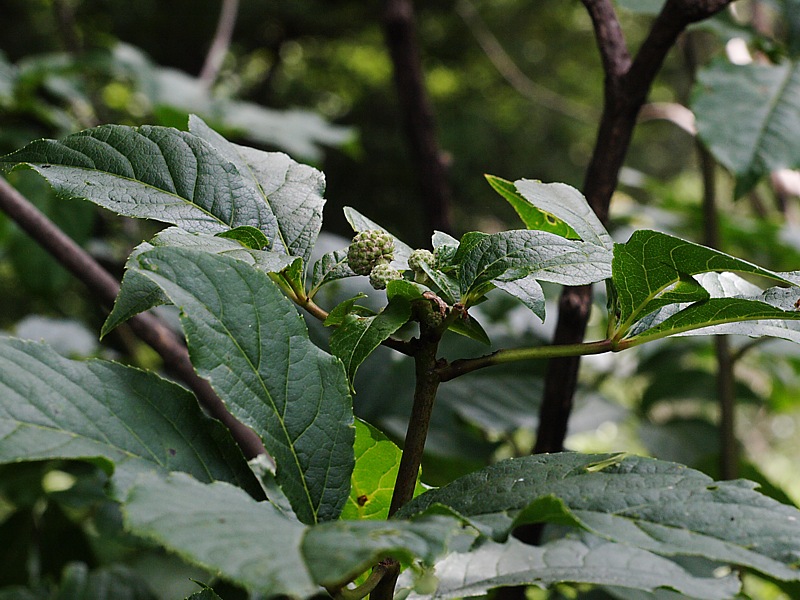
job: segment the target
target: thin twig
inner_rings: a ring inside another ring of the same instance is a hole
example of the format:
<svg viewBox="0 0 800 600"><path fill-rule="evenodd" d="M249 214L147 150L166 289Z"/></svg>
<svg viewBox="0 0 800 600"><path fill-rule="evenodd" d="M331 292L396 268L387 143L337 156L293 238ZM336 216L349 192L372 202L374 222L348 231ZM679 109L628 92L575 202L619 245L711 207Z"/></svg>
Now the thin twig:
<svg viewBox="0 0 800 600"><path fill-rule="evenodd" d="M468 0L460 0L456 5L456 11L469 28L473 36L497 71L518 93L533 102L545 108L584 123L594 123L599 116L594 109L586 105L576 102L532 80L520 69L482 19L474 5Z"/></svg>
<svg viewBox="0 0 800 600"><path fill-rule="evenodd" d="M119 292L119 283L90 255L63 232L4 179L0 176L0 208L59 262L81 281L105 304L112 305ZM247 458L266 453L260 438L251 430L232 416L206 380L199 377L195 372L185 347L171 330L153 315L144 313L133 317L129 322L131 329L145 342L156 350L161 356L167 369L174 373L194 392L202 406L214 417L226 425Z"/></svg>
<svg viewBox="0 0 800 600"><path fill-rule="evenodd" d="M213 40L208 52L203 66L199 75L199 79L206 87L210 87L216 80L230 45L236 22L239 4L239 0L223 0L219 18Z"/></svg>

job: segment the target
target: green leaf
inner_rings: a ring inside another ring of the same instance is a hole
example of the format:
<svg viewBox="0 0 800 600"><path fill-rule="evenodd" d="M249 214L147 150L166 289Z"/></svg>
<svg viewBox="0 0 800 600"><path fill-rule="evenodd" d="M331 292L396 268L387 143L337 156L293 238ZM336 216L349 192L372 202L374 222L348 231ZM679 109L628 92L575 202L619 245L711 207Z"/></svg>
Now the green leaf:
<svg viewBox="0 0 800 600"><path fill-rule="evenodd" d="M241 226L230 230L221 232L216 234L217 237L236 240L244 247L248 249L259 250L263 250L268 248L270 244L269 240L262 231L250 226Z"/></svg>
<svg viewBox="0 0 800 600"><path fill-rule="evenodd" d="M181 319L193 363L199 375L208 380L233 414L257 433L277 463L276 478L301 521L308 523L337 518L348 496L353 460L352 410L345 372L340 361L311 344L306 326L294 307L268 275L230 257L170 247L155 249L140 256L141 272L157 284L181 310Z"/></svg>
<svg viewBox="0 0 800 600"><path fill-rule="evenodd" d="M269 223L275 220L271 210L257 191L230 162L208 143L195 135L170 128L147 126L136 128L117 125L105 125L68 136L62 140L38 140L13 153L0 158L0 162L29 165L44 177L62 196L84 198L119 214L132 217L152 219L177 225L191 232L213 234L246 224L261 229L270 237Z"/></svg>
<svg viewBox="0 0 800 600"><path fill-rule="evenodd" d="M580 285L600 281L611 276L611 252L594 244L573 241L547 232L524 230L513 230L490 235L471 236L465 235L453 261L460 265L459 276L462 303L469 307L479 295L485 293L494 280L513 281L526 277L568 285Z"/></svg>
<svg viewBox="0 0 800 600"><path fill-rule="evenodd" d="M545 297L542 288L534 276L530 275L513 281L506 281L494 280L494 286L517 298L544 322L545 316Z"/></svg>
<svg viewBox="0 0 800 600"><path fill-rule="evenodd" d="M310 571L315 580L326 586L336 586L352 580L384 558L391 557L406 563L417 558L430 565L440 555L444 553L452 536L462 531L460 521L448 516L431 516L408 521L395 520L383 521L341 521L325 523L309 529L303 544L303 551Z"/></svg>
<svg viewBox="0 0 800 600"><path fill-rule="evenodd" d="M507 460L459 479L439 489L426 492L401 509L397 516L411 516L437 505L445 505L497 540L504 540L516 524L538 520L527 508L542 497L552 496L560 500L573 518L578 520L589 531L606 539L664 555L693 555L752 568L779 579L792 580L800 578L800 510L777 502L756 492L752 483L743 480L716 482L702 473L677 464L640 457L616 455L584 455L565 453L550 455L539 455ZM554 521L551 510L546 517Z"/></svg>
<svg viewBox="0 0 800 600"><path fill-rule="evenodd" d="M394 443L381 432L364 421L355 419L356 437L354 448L356 461L352 477L350 496L343 510L341 518L347 520L387 520L402 452ZM418 479L417 493L421 493L423 489Z"/></svg>
<svg viewBox="0 0 800 600"><path fill-rule="evenodd" d="M346 317L355 311L360 316L369 316L375 314L371 310L365 315L366 309L355 304L360 299L367 297L365 293L360 293L355 296L341 302L331 310L323 323L324 327L340 325L344 322Z"/></svg>
<svg viewBox="0 0 800 600"><path fill-rule="evenodd" d="M410 302L422 298L424 293L428 291L427 288L414 282L402 279L388 281L386 291L387 297L390 301L396 298L400 299L404 299Z"/></svg>
<svg viewBox="0 0 800 600"><path fill-rule="evenodd" d="M584 242L596 245L611 251L613 247L613 241L603 225L581 193L573 187L562 183L551 183L547 184L532 180L520 180L515 182L516 188L525 199L540 209L550 213L570 226Z"/></svg>
<svg viewBox="0 0 800 600"><path fill-rule="evenodd" d="M137 256L155 247L171 246L182 247L220 254L236 258L265 272L279 272L294 262L301 263L298 259L274 252L246 249L237 241L204 234L192 234L178 228L170 227L160 232L149 242L143 243L136 247L128 259L119 294L113 308L101 330L102 337L135 315L156 306L169 303L168 299L158 286L131 266L138 265Z"/></svg>
<svg viewBox="0 0 800 600"><path fill-rule="evenodd" d="M693 304L640 333L628 338L631 342L639 343L696 330L698 334L735 334L755 336L768 335L784 338L800 342L800 328L795 328L755 325L751 322L762 320L793 320L800 321L800 312L785 311L760 301L735 298L715 298L702 302ZM725 329L717 329L713 326L725 325Z"/></svg>
<svg viewBox="0 0 800 600"><path fill-rule="evenodd" d="M491 344L490 338L478 321L469 314L468 318L458 318L451 322L448 328L451 331L487 345Z"/></svg>
<svg viewBox="0 0 800 600"><path fill-rule="evenodd" d="M442 271L431 266L426 263L422 263L421 268L439 290L444 300L450 304L455 304L458 300L460 296L459 284L457 279L449 274Z"/></svg>
<svg viewBox="0 0 800 600"><path fill-rule="evenodd" d="M351 207L344 207L344 213L347 220L353 229L357 232L368 230L379 230L391 234L394 241L394 259L391 264L404 270L408 268L407 260L413 250L412 248L394 236L384 228L360 213Z"/></svg>
<svg viewBox="0 0 800 600"><path fill-rule="evenodd" d="M322 222L325 183L324 174L310 166L299 164L283 153L267 152L233 144L207 126L202 120L192 115L189 120L189 130L213 146L223 158L231 163L242 176L242 181L270 212L273 217L260 222L260 228L273 243L272 249L303 258L303 264L308 264L311 252L318 237Z"/></svg>
<svg viewBox="0 0 800 600"><path fill-rule="evenodd" d="M433 598L457 598L481 595L497 587L525 585L535 585L542 587L563 582L615 585L642 590L671 589L692 598L711 600L725 600L736 594L741 585L733 574L722 578L695 576L670 560L641 549L611 542L588 535L566 537L538 546L532 546L511 538L502 544L489 541L468 552L450 554L435 564L438 587Z"/></svg>
<svg viewBox="0 0 800 600"><path fill-rule="evenodd" d="M314 264L311 281L311 288L308 294L309 297L313 297L320 287L325 284L336 280L354 276L356 275L349 266L347 255L347 249L340 249L325 254Z"/></svg>
<svg viewBox="0 0 800 600"><path fill-rule="evenodd" d="M507 200L517 213L527 229L546 231L570 239L578 240L582 238L566 223L549 212L539 209L518 191L514 183L492 175L485 174L484 176L492 188L500 195Z"/></svg>
<svg viewBox="0 0 800 600"><path fill-rule="evenodd" d="M343 361L351 386L359 365L384 341L406 323L411 318L411 304L401 296L396 296L376 315L372 317L362 317L350 314L345 318L343 322L332 334L330 340L331 352Z"/></svg>
<svg viewBox="0 0 800 600"><path fill-rule="evenodd" d="M696 117L698 134L718 161L729 169L739 178L755 184L760 177L776 169L800 167L800 64L788 61L778 65L751 64L735 65L725 61L716 61L698 73L698 80L693 94L692 109Z"/></svg>
<svg viewBox="0 0 800 600"><path fill-rule="evenodd" d="M700 299L702 295L690 281L690 276L708 272L732 271L760 275L785 283L791 283L784 276L715 250L655 231L641 230L635 232L626 244L614 244L613 279L616 295L616 315L617 321L615 337L620 338L626 334L636 321L669 302L677 302L689 299Z"/></svg>
<svg viewBox="0 0 800 600"><path fill-rule="evenodd" d="M238 488L222 483L205 485L183 474L174 473L167 477L143 476L130 491L123 505L123 513L127 529L136 535L162 544L188 560L254 591L270 595L309 596L319 591L307 570L302 553L302 543L306 528L299 522L288 518L268 502L255 502Z"/></svg>
<svg viewBox="0 0 800 600"><path fill-rule="evenodd" d="M346 584L383 558L390 556L405 560L417 558L432 562L444 551L449 538L462 527L457 520L447 517L429 517L414 521L338 521L307 527L286 517L268 502L255 502L238 488L222 483L205 485L177 472L168 477L144 476L130 492L123 508L127 527L134 533L162 544L189 560L270 598L277 596L308 597L321 591L317 584L333 586Z"/></svg>
<svg viewBox="0 0 800 600"><path fill-rule="evenodd" d="M138 473L149 471L184 471L203 481L223 480L239 485L258 497L263 495L244 458L225 428L216 421L205 417L191 394L183 388L153 375L115 363L96 360L78 362L61 357L45 344L0 337L0 463L61 458L99 460L107 471L115 470L114 483L118 489L125 490Z"/></svg>

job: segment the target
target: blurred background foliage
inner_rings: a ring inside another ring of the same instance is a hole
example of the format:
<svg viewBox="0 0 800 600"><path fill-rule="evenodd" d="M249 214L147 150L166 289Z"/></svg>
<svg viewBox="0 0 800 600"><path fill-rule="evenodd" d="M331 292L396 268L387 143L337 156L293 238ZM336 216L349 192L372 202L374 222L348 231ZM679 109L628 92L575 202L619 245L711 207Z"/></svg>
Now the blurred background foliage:
<svg viewBox="0 0 800 600"><path fill-rule="evenodd" d="M4 0L0 25L0 155L39 137L56 137L102 123L155 124L185 128L187 114L196 113L234 141L287 153L324 171L328 182L324 250L345 246L350 233L340 208L352 205L414 246L428 246L427 211L405 137L377 3L337 0L298 0L276 3L241 0L233 40L214 81L199 79L219 17L220 3L203 0ZM515 215L487 186L482 174L566 182L580 189L602 109L603 75L589 17L580 2L559 0L431 0L416 7L426 86L434 107L441 146L446 153L453 196L454 233L520 227ZM0 558L0 598L90 597L101 583L133 598L177 598L194 590L190 577L209 581L211 577L124 535L115 507L102 498L102 473L83 463L4 466L0 480L0 539L25 539L26 554ZM585 358L567 447L584 451L624 450L648 454L718 473L719 440L713 343L707 338L694 337L659 342L620 355ZM0 213L0 331L49 340L68 356L104 355L145 367L158 366L157 357L122 327L101 346L94 341L106 314L61 267ZM436 485L501 457L531 452L536 431L543 364L479 372L442 386L425 460L425 481ZM786 341L757 342L733 339L742 476L761 482L765 492L787 502L800 502L797 459L800 454L800 349ZM673 120L658 118L639 124L611 209L611 233L622 242L634 228L653 228L703 242L702 179L695 138ZM651 107L689 106L698 71L714 61L734 61L737 47L765 64L794 64L800 11L792 0L752 0L690 31L670 54L650 94ZM778 271L800 269L800 225L793 172L743 181L719 167L716 172L722 250ZM30 171L5 174L14 185L119 277L129 251L159 227L114 217L76 201L62 202ZM411 364L382 348L358 371L356 412L397 439L402 437L412 392ZM528 311L498 296L475 310L498 348L547 341L553 322L536 323ZM639 46L661 2L618 1L619 15L631 49ZM798 591L750 577L746 587L751 598L791 598ZM319 299L329 307L364 287L360 281L332 284ZM460 338L444 340L444 356L483 355L487 348ZM561 587L551 597L627 597L619 592ZM599 295L589 336L603 336L603 296ZM217 588L226 599L243 597L234 589ZM324 342L325 331L311 322L312 333ZM786 167L800 167L799 155Z"/></svg>

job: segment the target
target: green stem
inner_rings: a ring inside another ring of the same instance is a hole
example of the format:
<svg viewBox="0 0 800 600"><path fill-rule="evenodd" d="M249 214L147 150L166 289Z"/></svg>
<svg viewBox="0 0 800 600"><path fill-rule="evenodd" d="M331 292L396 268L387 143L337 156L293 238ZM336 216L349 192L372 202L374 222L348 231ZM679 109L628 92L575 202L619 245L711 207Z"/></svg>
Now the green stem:
<svg viewBox="0 0 800 600"><path fill-rule="evenodd" d="M468 359L460 359L436 369L439 381L443 382L482 368L511 362L571 356L578 356L604 353L618 350L611 340L606 339L599 341L584 343L560 345L540 346L524 348L499 350L491 354L476 358Z"/></svg>
<svg viewBox="0 0 800 600"><path fill-rule="evenodd" d="M375 566L366 581L358 587L351 589L345 587L332 594L335 600L360 600L370 594L379 584L384 577L392 571L391 565L387 565L387 561L383 561Z"/></svg>

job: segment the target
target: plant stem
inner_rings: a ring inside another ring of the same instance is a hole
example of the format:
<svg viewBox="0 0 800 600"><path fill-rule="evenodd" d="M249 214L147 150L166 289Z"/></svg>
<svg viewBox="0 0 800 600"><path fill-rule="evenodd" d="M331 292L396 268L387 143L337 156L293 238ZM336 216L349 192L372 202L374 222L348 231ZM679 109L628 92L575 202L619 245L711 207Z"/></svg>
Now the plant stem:
<svg viewBox="0 0 800 600"><path fill-rule="evenodd" d="M92 257L61 230L4 179L0 176L0 209L4 212L77 278L81 281L105 304L112 305L119 292L119 283ZM260 438L250 429L235 419L227 410L208 382L197 375L192 365L186 348L172 331L152 314L143 313L130 318L129 325L136 335L160 354L166 367L175 374L194 392L200 403L211 415L225 424L247 458L266 453Z"/></svg>
<svg viewBox="0 0 800 600"><path fill-rule="evenodd" d="M392 566L388 564L388 561L383 561L374 567L370 575L364 583L357 587L352 589L345 587L332 594L335 600L360 600L372 592L380 583L383 578L388 574L392 572Z"/></svg>
<svg viewBox="0 0 800 600"><path fill-rule="evenodd" d="M442 366L437 369L439 380L443 382L482 368L512 362L540 359L546 359L560 357L599 354L615 350L611 340L606 340L584 343L542 346L499 350L491 354L476 358L468 359L459 359L448 365Z"/></svg>
<svg viewBox="0 0 800 600"><path fill-rule="evenodd" d="M720 478L725 479L736 479L738 471L738 450L735 429L735 391L734 366L728 336L715 336L715 352L717 363L717 398L720 410ZM698 142L697 145L700 158L703 183L704 243L710 247L720 249L721 243L716 188L716 164L709 151Z"/></svg>
<svg viewBox="0 0 800 600"><path fill-rule="evenodd" d="M440 381L437 369L437 352L440 339L447 326L447 320L440 314L438 304L426 299L414 303L414 318L419 322L420 334L416 342L413 354L415 362L415 384L414 399L403 448L403 453L399 467L389 511L389 517L393 516L401 507L412 499L416 486L436 395ZM392 568L382 579L371 596L371 600L392 600L400 565L394 561L386 564Z"/></svg>

